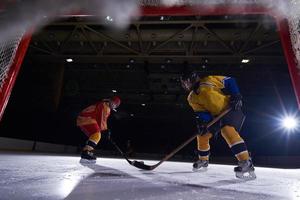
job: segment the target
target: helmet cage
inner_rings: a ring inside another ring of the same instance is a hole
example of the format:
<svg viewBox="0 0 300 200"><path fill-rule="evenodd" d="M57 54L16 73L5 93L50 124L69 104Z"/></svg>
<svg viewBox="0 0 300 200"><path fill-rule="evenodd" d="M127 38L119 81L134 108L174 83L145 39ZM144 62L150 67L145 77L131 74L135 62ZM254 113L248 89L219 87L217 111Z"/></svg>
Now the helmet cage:
<svg viewBox="0 0 300 200"><path fill-rule="evenodd" d="M119 106L121 102L120 98L116 96L112 97L109 101L110 106L112 110L115 110L118 106L119 108Z"/></svg>
<svg viewBox="0 0 300 200"><path fill-rule="evenodd" d="M193 72L191 73L186 76L184 76L180 77L181 86L187 91L190 91L195 83L198 81L198 74L195 72Z"/></svg>

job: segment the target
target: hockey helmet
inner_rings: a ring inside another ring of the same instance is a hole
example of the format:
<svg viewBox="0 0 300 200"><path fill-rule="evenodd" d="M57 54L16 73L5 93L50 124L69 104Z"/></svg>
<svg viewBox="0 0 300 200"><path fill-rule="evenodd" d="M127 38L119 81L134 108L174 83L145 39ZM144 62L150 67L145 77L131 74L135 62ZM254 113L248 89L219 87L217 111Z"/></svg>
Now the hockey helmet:
<svg viewBox="0 0 300 200"><path fill-rule="evenodd" d="M199 74L198 76L197 72L191 72L183 74L180 78L181 85L185 90L190 91L192 90L192 88L194 85L199 79Z"/></svg>

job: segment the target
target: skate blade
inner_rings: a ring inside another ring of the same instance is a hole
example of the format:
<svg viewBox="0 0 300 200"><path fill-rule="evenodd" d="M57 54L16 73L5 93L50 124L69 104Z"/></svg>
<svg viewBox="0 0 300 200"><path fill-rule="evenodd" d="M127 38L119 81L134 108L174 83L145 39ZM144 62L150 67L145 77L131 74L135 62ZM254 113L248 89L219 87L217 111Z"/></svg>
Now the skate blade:
<svg viewBox="0 0 300 200"><path fill-rule="evenodd" d="M192 171L195 172L206 172L208 170L207 167L202 167L200 168L193 168Z"/></svg>
<svg viewBox="0 0 300 200"><path fill-rule="evenodd" d="M82 164L95 164L96 162L96 160L90 160L82 158L81 158L79 162Z"/></svg>
<svg viewBox="0 0 300 200"><path fill-rule="evenodd" d="M251 172L244 172L246 173L240 172L236 172L236 177L240 179L247 180L252 180L256 179L256 173L255 175L254 171L249 171Z"/></svg>

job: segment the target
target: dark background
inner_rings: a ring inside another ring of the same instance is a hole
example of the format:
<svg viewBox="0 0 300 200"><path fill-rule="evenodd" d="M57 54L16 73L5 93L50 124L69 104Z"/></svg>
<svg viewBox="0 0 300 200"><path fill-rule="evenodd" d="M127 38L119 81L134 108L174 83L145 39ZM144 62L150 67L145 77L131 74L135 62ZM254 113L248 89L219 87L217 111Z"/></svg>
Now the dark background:
<svg viewBox="0 0 300 200"><path fill-rule="evenodd" d="M115 89L122 100L119 112L111 117L109 123L114 139L123 149L129 139L136 153L167 153L196 131L192 111L186 101L187 93L180 87L179 78L183 71L194 70L206 75L223 75L235 77L238 83L244 98L244 111L247 117L241 133L253 155L258 156L270 155L274 156L289 155L300 155L300 131L288 134L278 127L279 123L277 118L285 113L298 113L296 100L274 20L267 16L213 16L201 17L193 16L177 17L167 16L162 21L160 17L144 17L134 22L127 30L117 31L101 25L94 18L68 18L52 23L34 35L18 77L0 127L0 136L26 139L78 146L82 146L87 138L76 126L76 117L82 109L99 100L114 95L111 89ZM232 154L220 135L211 140L212 156L224 156ZM197 143L193 142L179 153L192 156ZM98 148L108 150L114 149L105 140L101 140ZM250 62L246 64L241 63L242 58L249 58ZM65 58L73 58L74 62L66 63Z"/></svg>

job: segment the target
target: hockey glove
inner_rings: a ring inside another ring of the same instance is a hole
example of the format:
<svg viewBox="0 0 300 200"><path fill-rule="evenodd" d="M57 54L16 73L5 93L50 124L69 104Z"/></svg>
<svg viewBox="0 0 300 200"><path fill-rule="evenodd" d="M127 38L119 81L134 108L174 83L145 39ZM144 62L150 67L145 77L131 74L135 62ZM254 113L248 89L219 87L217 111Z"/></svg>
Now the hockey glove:
<svg viewBox="0 0 300 200"><path fill-rule="evenodd" d="M203 135L207 133L208 131L207 126L203 124L201 125L202 124L197 124L197 128L199 135Z"/></svg>
<svg viewBox="0 0 300 200"><path fill-rule="evenodd" d="M203 135L207 133L208 131L207 127L207 123L206 122L202 120L197 117L196 118L196 122L197 130L199 135Z"/></svg>
<svg viewBox="0 0 300 200"><path fill-rule="evenodd" d="M243 104L242 100L242 96L241 94L237 94L235 95L231 95L230 100L230 106L231 106L233 110L241 110Z"/></svg>

